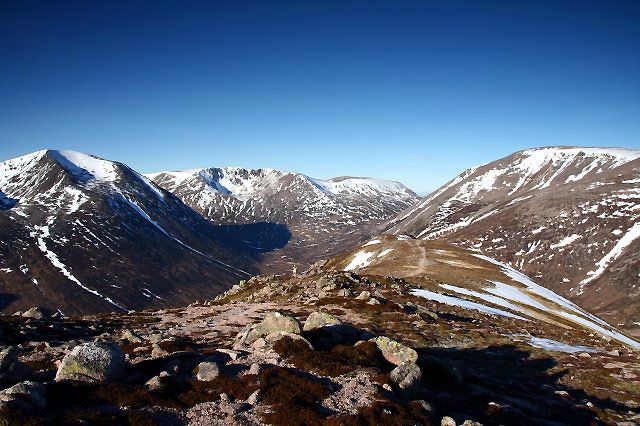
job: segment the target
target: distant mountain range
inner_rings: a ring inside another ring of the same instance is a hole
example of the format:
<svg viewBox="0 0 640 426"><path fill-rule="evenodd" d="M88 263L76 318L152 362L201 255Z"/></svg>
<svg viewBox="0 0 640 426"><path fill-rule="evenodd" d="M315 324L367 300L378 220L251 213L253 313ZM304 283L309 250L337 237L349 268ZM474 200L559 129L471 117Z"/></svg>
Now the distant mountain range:
<svg viewBox="0 0 640 426"><path fill-rule="evenodd" d="M159 186L174 194L186 204L216 225L241 225L226 228L236 237L264 253L260 269L266 273L289 271L295 265L303 269L318 260L323 259L358 244L386 220L418 201L416 194L398 182L370 178L342 177L326 180L315 179L299 173L292 173L271 169L250 169L227 167L223 168L208 168L177 172L165 172L145 175Z"/></svg>
<svg viewBox="0 0 640 426"><path fill-rule="evenodd" d="M370 178L342 177L326 180L271 169L211 168L142 175L123 164L72 151L44 150L0 163L0 309L11 311L37 305L49 306L70 314L178 305L213 296L256 273L272 274L304 269L316 262L350 250L380 233L406 235L425 240L439 239L488 255L528 275L537 282L633 334L640 336L640 150L568 147L528 149L466 171L423 199L398 182Z"/></svg>
<svg viewBox="0 0 640 426"><path fill-rule="evenodd" d="M421 239L442 239L477 250L509 264L534 278L538 282L619 326L640 336L640 205L640 150L569 147L551 147L521 151L488 164L469 169L389 222L386 229L392 234L409 234Z"/></svg>
<svg viewBox="0 0 640 426"><path fill-rule="evenodd" d="M180 186L172 187L169 173L154 175L159 185L123 164L72 151L44 150L0 163L0 309L11 312L33 306L48 306L70 314L187 304L197 299L212 297L260 270L290 268L297 263L301 268L325 253L366 238L356 225L362 224L364 229L380 223L416 200L415 195L400 184L372 179L342 178L324 182L301 175L270 170L214 169L178 174L185 177ZM296 259L288 258L296 249L307 254ZM176 195L163 189L160 185L176 191ZM291 246L293 250L276 250Z"/></svg>

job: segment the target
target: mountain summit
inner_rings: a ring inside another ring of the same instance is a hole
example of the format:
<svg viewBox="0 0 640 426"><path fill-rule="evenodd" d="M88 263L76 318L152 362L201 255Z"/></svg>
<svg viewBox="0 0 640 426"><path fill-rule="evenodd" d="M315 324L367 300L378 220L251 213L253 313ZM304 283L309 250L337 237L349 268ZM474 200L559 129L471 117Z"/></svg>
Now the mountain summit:
<svg viewBox="0 0 640 426"><path fill-rule="evenodd" d="M388 232L395 234L410 234L422 239L442 238L473 248L510 264L532 277L542 284L630 332L639 333L640 293L636 287L640 268L640 225L638 213L640 206L640 150L599 148L561 147L548 147L521 151L488 164L468 169L413 207L400 214L388 224Z"/></svg>
<svg viewBox="0 0 640 426"><path fill-rule="evenodd" d="M218 230L179 200L124 164L73 151L44 150L0 163L0 188L4 205L0 214L0 248L2 292L2 306L14 310L35 305L50 306L67 314L111 310L123 310L190 302L200 295L214 295L247 276L253 265L251 257L229 248Z"/></svg>
<svg viewBox="0 0 640 426"><path fill-rule="evenodd" d="M327 180L315 179L299 173L285 172L273 169L249 169L233 167L209 168L177 172L164 172L145 175L159 186L172 193L212 223L218 225L246 225L233 228L233 232L245 230L239 237L258 249L267 252L274 248L280 249L263 255L263 271L268 272L282 272L296 265L303 267L353 246L364 240L380 224L417 201L416 194L398 182L371 178L351 177L340 177Z"/></svg>

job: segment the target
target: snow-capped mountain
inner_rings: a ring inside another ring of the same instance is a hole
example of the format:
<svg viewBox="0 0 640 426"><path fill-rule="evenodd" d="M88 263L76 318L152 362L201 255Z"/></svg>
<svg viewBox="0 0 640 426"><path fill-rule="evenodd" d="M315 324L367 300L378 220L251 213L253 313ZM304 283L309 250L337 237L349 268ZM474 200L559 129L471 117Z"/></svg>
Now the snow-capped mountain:
<svg viewBox="0 0 640 426"><path fill-rule="evenodd" d="M639 282L640 258L640 150L568 147L548 147L521 151L491 163L467 170L411 208L398 215L388 226L388 232L394 234L410 234L422 239L442 238L472 247L518 268L549 288L573 300L615 324L638 333L640 329L640 291Z"/></svg>
<svg viewBox="0 0 640 426"><path fill-rule="evenodd" d="M439 241L427 241L414 239L403 235L399 236L384 235L375 238L350 251L329 260L321 268L356 272L363 275L388 276L406 279L415 286L410 294L443 304L467 310L473 310L525 322L540 322L545 327L570 328L592 332L604 339L613 339L640 350L640 342L630 338L617 330L606 322L550 290L538 284L534 280L504 263L473 251L455 247Z"/></svg>
<svg viewBox="0 0 640 426"><path fill-rule="evenodd" d="M357 244L376 226L417 201L416 194L398 182L370 178L342 177L326 180L314 179L299 173L292 173L271 169L248 169L232 167L200 169L177 172L165 172L145 175L161 187L171 192L192 208L216 225L226 225L229 232L240 237L264 253L275 248L280 249L264 255L264 270L269 272L290 269L293 263L301 267Z"/></svg>
<svg viewBox="0 0 640 426"><path fill-rule="evenodd" d="M151 306L173 305L216 294L248 275L254 262L225 241L223 234L173 195L159 188L149 180L123 164L72 151L44 150L0 163L0 276L1 309L10 311L38 305L62 310L65 314L111 310L125 310Z"/></svg>

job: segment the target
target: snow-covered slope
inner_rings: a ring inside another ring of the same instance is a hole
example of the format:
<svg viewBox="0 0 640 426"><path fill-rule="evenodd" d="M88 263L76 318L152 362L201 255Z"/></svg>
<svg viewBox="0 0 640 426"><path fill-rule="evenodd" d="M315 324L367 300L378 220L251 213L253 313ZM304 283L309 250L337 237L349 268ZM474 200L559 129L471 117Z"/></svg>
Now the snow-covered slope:
<svg viewBox="0 0 640 426"><path fill-rule="evenodd" d="M591 333L596 333L605 339L613 339L640 350L640 343L622 333L601 319L536 282L507 264L472 251L454 247L441 242L402 238L386 235L370 241L353 250L328 261L324 268L358 272L360 274L391 276L408 279L415 284L414 295L463 309L469 309L522 321L537 321L560 327L586 330Z"/></svg>
<svg viewBox="0 0 640 426"><path fill-rule="evenodd" d="M254 231L241 233L240 237L255 247L265 249L265 271L272 272L288 269L294 264L304 266L359 243L371 229L414 203L417 199L415 194L398 182L370 178L342 177L326 180L315 179L299 173L292 173L271 169L248 169L233 167L200 169L177 172L164 172L145 175L161 187L171 192L214 224L226 226L233 233L251 226Z"/></svg>
<svg viewBox="0 0 640 426"><path fill-rule="evenodd" d="M243 270L253 265L244 255L233 249L213 226L171 194L159 188L148 179L123 164L72 151L43 150L0 163L0 253L0 279L3 302L0 309L11 310L38 305L49 306L67 313L126 309L172 304L194 300L200 294L214 295L247 275Z"/></svg>
<svg viewBox="0 0 640 426"><path fill-rule="evenodd" d="M590 309L621 327L640 330L640 290L637 286L640 266L640 150L602 148L550 147L522 151L488 164L469 169L390 222L389 232L395 234L407 233L423 239L443 238L472 247L521 269L544 285Z"/></svg>

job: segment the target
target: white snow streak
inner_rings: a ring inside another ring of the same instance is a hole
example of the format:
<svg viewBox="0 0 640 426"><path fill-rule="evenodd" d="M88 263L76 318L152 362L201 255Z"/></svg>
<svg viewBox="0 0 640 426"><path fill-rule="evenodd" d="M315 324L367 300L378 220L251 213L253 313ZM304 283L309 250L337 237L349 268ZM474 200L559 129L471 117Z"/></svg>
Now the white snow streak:
<svg viewBox="0 0 640 426"><path fill-rule="evenodd" d="M604 273L608 265L618 257L627 246L640 236L640 222L636 222L631 228L629 228L623 237L619 239L612 249L598 262L595 264L599 267L594 271L588 273L589 277L583 279L580 283L580 289L579 294L581 294L584 288L584 286L596 279Z"/></svg>

